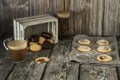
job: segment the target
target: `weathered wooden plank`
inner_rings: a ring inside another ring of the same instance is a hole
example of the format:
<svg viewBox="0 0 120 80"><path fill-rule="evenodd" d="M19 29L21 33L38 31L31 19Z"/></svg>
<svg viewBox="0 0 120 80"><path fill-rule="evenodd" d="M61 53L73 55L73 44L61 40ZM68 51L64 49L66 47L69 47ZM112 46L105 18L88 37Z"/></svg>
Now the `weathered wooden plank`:
<svg viewBox="0 0 120 80"><path fill-rule="evenodd" d="M49 0L49 13L55 15L56 15L56 13L60 11L64 11L64 5L65 7L64 2L64 0Z"/></svg>
<svg viewBox="0 0 120 80"><path fill-rule="evenodd" d="M55 45L51 55L50 57L50 61L47 65L47 67L44 75L42 80L49 80L47 79L52 80L78 80L78 74L79 64L76 64L72 63L74 64L67 63L65 56L69 55L64 53L67 51L65 50L69 50L70 46L69 42L65 42L65 44L61 44ZM68 46L65 46L66 45Z"/></svg>
<svg viewBox="0 0 120 80"><path fill-rule="evenodd" d="M119 0L118 11L118 25L116 31L117 29L116 33L117 31L117 35L120 35L120 0Z"/></svg>
<svg viewBox="0 0 120 80"><path fill-rule="evenodd" d="M5 80L6 78L14 67L15 65L11 63L10 62L8 58L8 54L7 56L1 54L5 54L1 52L0 53L0 57L1 55L0 62L0 80Z"/></svg>
<svg viewBox="0 0 120 80"><path fill-rule="evenodd" d="M49 0L29 0L29 5L28 3L29 7L29 14L30 16L37 15L44 14L48 13L49 9Z"/></svg>
<svg viewBox="0 0 120 80"><path fill-rule="evenodd" d="M103 22L104 26L104 33L103 31L104 35L115 35L115 34L117 30L118 16L118 10L119 0L114 0L116 1L112 0L105 0L104 4L105 3L104 17L104 24Z"/></svg>
<svg viewBox="0 0 120 80"><path fill-rule="evenodd" d="M36 64L34 60L38 57L39 57L43 56L48 57L50 52L50 48L49 50L43 50L39 52L34 53L30 52L26 53L29 54L26 59L25 62L18 64L17 64L11 73L8 77L7 79L10 80L40 80L41 77L44 71L44 70L46 63L38 64Z"/></svg>
<svg viewBox="0 0 120 80"><path fill-rule="evenodd" d="M0 41L0 80L5 80L6 78L9 74L12 69L13 69L14 65L15 64L10 63L10 61L7 54L8 54L3 45L2 44L2 38Z"/></svg>
<svg viewBox="0 0 120 80"><path fill-rule="evenodd" d="M102 25L103 21L103 16L104 4L104 0L92 0L91 5L90 19L90 23L89 28L90 29L89 32L90 35L102 35L102 34L103 28L102 30L103 23Z"/></svg>
<svg viewBox="0 0 120 80"><path fill-rule="evenodd" d="M80 75L80 80L118 80L117 77L116 68L109 67L105 67L93 66L87 65L83 65L82 64L80 73L81 77Z"/></svg>
<svg viewBox="0 0 120 80"><path fill-rule="evenodd" d="M70 20L71 18L70 23L70 28L74 30L71 31L75 30L74 31L73 33L76 34L82 34L80 33L84 34L88 34L89 32L90 17L90 13L91 7L90 8L91 4L91 0L87 1L89 0L70 0L70 6L71 16Z"/></svg>
<svg viewBox="0 0 120 80"><path fill-rule="evenodd" d="M12 19L15 18L25 17L28 16L28 0L11 0L9 4L11 9L12 15L13 15Z"/></svg>

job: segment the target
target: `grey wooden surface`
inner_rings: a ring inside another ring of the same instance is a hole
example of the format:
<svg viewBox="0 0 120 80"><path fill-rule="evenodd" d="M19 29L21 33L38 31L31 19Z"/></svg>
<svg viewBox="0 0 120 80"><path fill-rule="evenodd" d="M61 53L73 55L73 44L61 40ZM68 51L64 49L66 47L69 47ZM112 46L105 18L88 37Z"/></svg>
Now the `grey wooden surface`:
<svg viewBox="0 0 120 80"><path fill-rule="evenodd" d="M71 47L71 44L72 40L59 41L59 43L54 45L52 49L44 50L42 50L39 52L34 53L29 51L27 53L27 57L25 61L25 62L18 64L13 64L9 59L8 55L5 55L6 50L1 50L2 49L4 49L2 45L2 40L0 40L0 46L1 46L0 53L1 54L0 61L0 80L120 80L119 76L120 74L120 69L119 67L103 66L85 65L81 65L77 63L72 62L68 62L67 60L67 56L70 54L66 53L66 51L70 51ZM37 64L34 62L35 58L40 57L42 56L49 57L50 59L51 60L47 63Z"/></svg>
<svg viewBox="0 0 120 80"><path fill-rule="evenodd" d="M82 34L99 35L120 35L120 0L69 0L68 2L65 0L0 0L0 33L3 32L13 33L13 24L12 20L17 18L31 16L45 14L50 14L56 16L56 13L59 11L70 10L71 14L70 19L70 33L74 35L78 34Z"/></svg>

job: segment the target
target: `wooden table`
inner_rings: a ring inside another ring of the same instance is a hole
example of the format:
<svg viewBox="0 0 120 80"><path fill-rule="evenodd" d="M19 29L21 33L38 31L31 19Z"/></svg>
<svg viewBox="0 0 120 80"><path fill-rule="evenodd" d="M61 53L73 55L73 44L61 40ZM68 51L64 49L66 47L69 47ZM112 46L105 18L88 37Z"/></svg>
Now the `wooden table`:
<svg viewBox="0 0 120 80"><path fill-rule="evenodd" d="M7 55L3 55L6 51L4 50L0 50L0 80L120 80L119 76L118 76L120 72L120 68L118 67L102 66L85 65L81 65L77 63L71 62L66 62L67 58L66 58L68 54L64 52L70 50L71 46L71 40L67 40L65 41L61 41L57 44L54 45L52 49L41 50L40 52L32 53L34 52L27 51L27 55L26 59L23 63L17 64L11 63L11 61L9 60ZM50 59L50 61L48 63L36 64L34 60L38 57L42 57L41 56L49 57ZM0 42L1 48L2 49L3 49L2 43L1 43ZM2 42L2 39L1 41Z"/></svg>

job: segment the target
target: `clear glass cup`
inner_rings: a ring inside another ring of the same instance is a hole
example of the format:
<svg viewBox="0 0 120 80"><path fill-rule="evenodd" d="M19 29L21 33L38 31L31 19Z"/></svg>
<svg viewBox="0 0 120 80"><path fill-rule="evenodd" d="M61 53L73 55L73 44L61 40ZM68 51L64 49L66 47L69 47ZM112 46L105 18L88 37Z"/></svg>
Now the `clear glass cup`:
<svg viewBox="0 0 120 80"><path fill-rule="evenodd" d="M6 49L7 51L8 49L8 53L10 57L10 59L14 62L20 62L24 61L26 56L27 42L26 40L14 40L11 38L5 40L4 39L3 44Z"/></svg>

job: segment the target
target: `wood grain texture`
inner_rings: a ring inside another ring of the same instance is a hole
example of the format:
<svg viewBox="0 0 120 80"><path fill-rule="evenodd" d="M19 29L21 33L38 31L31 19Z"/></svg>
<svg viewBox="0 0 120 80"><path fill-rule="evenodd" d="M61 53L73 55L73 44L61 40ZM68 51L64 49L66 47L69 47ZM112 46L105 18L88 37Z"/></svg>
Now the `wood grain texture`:
<svg viewBox="0 0 120 80"><path fill-rule="evenodd" d="M47 14L49 10L49 0L29 0L29 5L28 3L29 7L29 15L31 16L43 14Z"/></svg>
<svg viewBox="0 0 120 80"><path fill-rule="evenodd" d="M13 19L16 18L24 17L29 16L44 14L50 14L55 16L58 11L70 10L71 14L70 23L70 29L71 35L82 34L99 35L120 35L120 24L119 26L120 20L120 5L119 7L120 1L118 0L68 0L68 4L67 2L66 4L67 0L0 0L0 28L1 26L0 32L4 32L13 33Z"/></svg>
<svg viewBox="0 0 120 80"><path fill-rule="evenodd" d="M8 60L8 56L6 57L4 57L0 59L0 80L5 80L6 78L14 67L15 65L11 63L9 59Z"/></svg>
<svg viewBox="0 0 120 80"><path fill-rule="evenodd" d="M80 80L118 80L117 77L116 68L108 67L102 67L104 66L101 67L97 66L83 65L82 64L80 74L83 76L80 76Z"/></svg>
<svg viewBox="0 0 120 80"><path fill-rule="evenodd" d="M118 7L118 25L116 33L117 31L117 35L119 35L120 33L120 5ZM120 1L120 0L119 1L119 5L120 3Z"/></svg>
<svg viewBox="0 0 120 80"><path fill-rule="evenodd" d="M119 0L113 1L115 0L105 0L104 4L105 2L104 16L104 24L103 22L104 26L104 33L103 31L104 35L115 35L116 34L118 30L117 30L118 16L118 10Z"/></svg>
<svg viewBox="0 0 120 80"><path fill-rule="evenodd" d="M79 64L73 64L75 63L71 64L67 63L66 62L65 54L66 56L69 55L65 53L67 49L68 51L70 47L70 44L67 42L60 44L54 46L54 48L50 57L51 60L50 61L47 65L47 67L44 75L43 80L49 80L47 79L52 80L78 80L78 74Z"/></svg>
<svg viewBox="0 0 120 80"><path fill-rule="evenodd" d="M90 23L89 28L90 29L89 32L90 35L102 35L102 34L103 28L102 30L103 23L102 25L103 21L103 14L104 4L104 0L92 0L91 5L90 19Z"/></svg>
<svg viewBox="0 0 120 80"><path fill-rule="evenodd" d="M7 79L10 80L40 80L44 71L44 70L46 63L39 64L35 63L35 61L34 60L38 57L45 56L43 57L48 57L50 52L50 50L42 50L42 51L34 53L30 52L28 52L28 55L25 62L18 64L17 64Z"/></svg>
<svg viewBox="0 0 120 80"><path fill-rule="evenodd" d="M49 0L49 13L56 16L56 13L60 11L64 11L65 5L64 4L64 0Z"/></svg>

